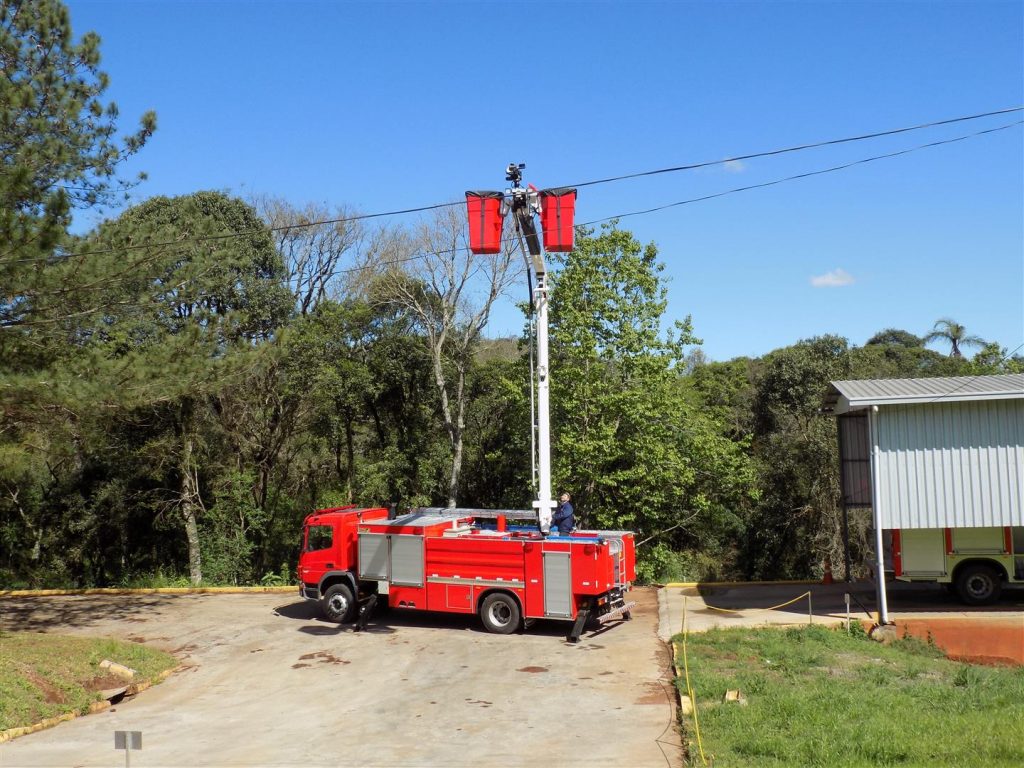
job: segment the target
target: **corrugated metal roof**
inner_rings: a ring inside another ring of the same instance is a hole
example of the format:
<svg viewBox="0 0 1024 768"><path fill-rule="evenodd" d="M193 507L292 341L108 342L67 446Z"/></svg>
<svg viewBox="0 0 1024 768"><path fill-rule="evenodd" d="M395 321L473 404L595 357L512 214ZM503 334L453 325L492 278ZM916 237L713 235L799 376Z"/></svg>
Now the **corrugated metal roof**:
<svg viewBox="0 0 1024 768"><path fill-rule="evenodd" d="M875 405L912 404L1011 399L1024 399L1024 373L981 376L833 381L825 398L825 410L837 414Z"/></svg>

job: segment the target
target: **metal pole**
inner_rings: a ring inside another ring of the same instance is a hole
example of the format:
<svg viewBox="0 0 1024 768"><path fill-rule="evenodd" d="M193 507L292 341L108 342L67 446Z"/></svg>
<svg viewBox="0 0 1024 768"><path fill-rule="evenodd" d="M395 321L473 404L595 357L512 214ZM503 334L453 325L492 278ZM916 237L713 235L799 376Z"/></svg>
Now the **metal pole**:
<svg viewBox="0 0 1024 768"><path fill-rule="evenodd" d="M844 550L844 579L848 584L851 580L851 572L848 511L849 507L849 496L846 492L844 479L845 475L844 460L842 416L836 419L837 446L840 471L840 482L843 512L842 523L842 531Z"/></svg>
<svg viewBox="0 0 1024 768"><path fill-rule="evenodd" d="M878 593L878 624L883 625L889 624L884 567L884 551L879 498L879 486L878 469L880 460L877 430L877 406L873 406L869 411L869 434L871 446L871 475L873 523L875 530L877 595Z"/></svg>
<svg viewBox="0 0 1024 768"><path fill-rule="evenodd" d="M842 525L844 548L844 570L845 580L848 584L852 581L851 572L850 547L849 536L849 509L844 498L843 509Z"/></svg>
<svg viewBox="0 0 1024 768"><path fill-rule="evenodd" d="M809 625L813 625L813 615L812 598L812 594L810 590L808 590L808 599L809 621Z"/></svg>
<svg viewBox="0 0 1024 768"><path fill-rule="evenodd" d="M131 750L130 735L126 740L126 748L125 752L126 762L126 768L130 768L130 758Z"/></svg>
<svg viewBox="0 0 1024 768"><path fill-rule="evenodd" d="M534 259L536 273L535 304L537 320L537 349L538 353L537 368L538 384L537 388L538 456L538 499L534 504L538 510L538 520L541 531L545 533L549 532L554 502L552 497L551 478L550 422L549 392L550 384L548 338L548 302L546 273L543 269L543 262L538 259Z"/></svg>

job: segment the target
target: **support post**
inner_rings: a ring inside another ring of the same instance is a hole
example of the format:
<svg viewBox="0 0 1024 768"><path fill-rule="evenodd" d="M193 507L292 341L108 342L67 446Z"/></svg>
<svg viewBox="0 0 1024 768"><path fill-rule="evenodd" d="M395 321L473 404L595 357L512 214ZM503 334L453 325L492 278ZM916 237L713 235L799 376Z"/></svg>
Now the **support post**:
<svg viewBox="0 0 1024 768"><path fill-rule="evenodd" d="M871 448L871 469L872 503L873 524L875 529L876 571L878 603L878 622L881 626L890 623L888 613L884 566L884 549L879 498L878 468L880 459L878 443L877 417L878 407L872 406L868 413L869 437Z"/></svg>

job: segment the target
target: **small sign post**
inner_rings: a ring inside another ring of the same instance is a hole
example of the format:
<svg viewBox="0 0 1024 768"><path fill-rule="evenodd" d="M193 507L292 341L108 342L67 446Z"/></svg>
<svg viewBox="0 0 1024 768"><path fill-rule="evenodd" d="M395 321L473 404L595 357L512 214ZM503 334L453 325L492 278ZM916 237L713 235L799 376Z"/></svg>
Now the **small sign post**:
<svg viewBox="0 0 1024 768"><path fill-rule="evenodd" d="M126 768L130 768L130 755L132 750L141 750L142 746L142 736L141 731L115 731L114 735L115 745L115 749L121 749L125 750Z"/></svg>

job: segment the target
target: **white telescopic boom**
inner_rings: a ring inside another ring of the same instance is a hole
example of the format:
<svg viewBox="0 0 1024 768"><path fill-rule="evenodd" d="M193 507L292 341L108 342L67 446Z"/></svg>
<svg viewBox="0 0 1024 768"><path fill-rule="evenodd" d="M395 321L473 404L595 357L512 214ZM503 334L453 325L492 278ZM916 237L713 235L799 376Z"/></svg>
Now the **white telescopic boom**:
<svg viewBox="0 0 1024 768"><path fill-rule="evenodd" d="M545 533L549 532L554 505L551 484L551 453L549 391L550 384L548 338L548 304L546 272L543 260L539 256L532 259L536 279L534 295L534 303L537 320L537 388L538 474L538 499L534 503L538 511L538 520L541 531Z"/></svg>

